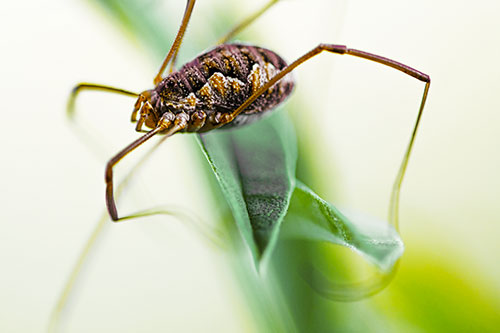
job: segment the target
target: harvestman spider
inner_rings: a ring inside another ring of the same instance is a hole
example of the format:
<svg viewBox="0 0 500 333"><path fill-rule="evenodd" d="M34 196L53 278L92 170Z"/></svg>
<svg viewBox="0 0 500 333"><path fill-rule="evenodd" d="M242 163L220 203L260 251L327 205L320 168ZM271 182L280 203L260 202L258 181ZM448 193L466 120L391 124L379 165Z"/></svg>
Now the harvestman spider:
<svg viewBox="0 0 500 333"><path fill-rule="evenodd" d="M279 0L271 0L261 9L244 20L219 41L214 49L197 57L177 71L174 71L176 58L196 0L188 0L182 21L174 41L154 80L155 88L139 93L99 84L81 83L74 88L68 101L67 113L69 118L73 118L75 101L80 92L86 90L95 90L111 92L137 98L132 114L132 122L137 122L136 131L146 133L119 152L107 164L105 173L106 191L106 202L109 214L114 222L140 216L157 214L158 212L146 213L142 212L120 218L116 209L113 188L113 167L126 155L158 133L166 135L161 141L178 132L204 132L223 127L236 127L255 120L284 101L291 92L294 84L289 73L303 63L324 51L336 54L346 54L370 60L396 69L421 81L425 82L425 86L416 120L411 137L393 186L389 211L389 221L398 230L398 220L399 192L418 127L423 111L430 85L430 77L423 73L399 62L383 57L341 45L321 44L288 65L275 52L254 46L237 44L226 44L231 38L256 19ZM64 305L81 265L99 230L98 228L89 240L54 310L49 325L49 332L55 327L59 314ZM365 288L350 298L359 299L380 290L390 281L396 270L395 265L391 272L382 274L364 284ZM169 75L163 78L163 73L170 64ZM142 126L150 127L151 131L143 131Z"/></svg>
<svg viewBox="0 0 500 333"><path fill-rule="evenodd" d="M68 115L73 116L75 99L82 90L98 90L112 92L137 98L132 114L132 122L137 122L136 131L146 133L119 152L107 163L105 173L107 209L113 221L117 221L135 216L119 217L115 204L113 188L113 167L130 152L157 134L164 134L166 138L178 132L204 132L223 127L236 127L258 119L267 111L271 110L286 99L292 91L294 83L289 73L303 63L324 51L336 54L344 54L359 57L391 67L424 82L425 86L413 132L393 189L390 211L390 220L397 226L397 214L399 190L425 103L430 84L430 77L423 73L399 62L380 56L341 45L327 44L320 44L287 66L282 58L272 51L255 46L239 44L226 44L233 36L257 18L279 0L272 0L260 10L242 22L221 39L216 47L208 52L200 55L177 71L174 71L175 61L196 0L188 0L182 21L174 41L154 80L155 88L139 93L103 85L87 83L81 83L74 88L69 100ZM165 78L162 74L170 63L170 72ZM150 127L151 131L143 131L142 126Z"/></svg>

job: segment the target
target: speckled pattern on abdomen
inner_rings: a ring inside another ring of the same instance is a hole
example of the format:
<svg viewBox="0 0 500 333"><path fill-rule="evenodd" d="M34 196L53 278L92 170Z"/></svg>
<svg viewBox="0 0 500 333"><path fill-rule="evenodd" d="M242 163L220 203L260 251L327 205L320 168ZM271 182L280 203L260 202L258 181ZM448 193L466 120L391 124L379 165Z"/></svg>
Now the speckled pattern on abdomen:
<svg viewBox="0 0 500 333"><path fill-rule="evenodd" d="M232 112L273 76L287 66L286 62L274 52L260 47L240 44L223 44L199 56L165 78L155 89L160 97L159 112L163 113L169 111L174 113L183 112L191 113L200 110L205 112L208 116L212 113L218 112L225 113ZM294 84L291 75L287 75L265 93L258 98L244 111L225 127L232 127L242 125L257 119L265 112L273 109L287 98L293 90Z"/></svg>

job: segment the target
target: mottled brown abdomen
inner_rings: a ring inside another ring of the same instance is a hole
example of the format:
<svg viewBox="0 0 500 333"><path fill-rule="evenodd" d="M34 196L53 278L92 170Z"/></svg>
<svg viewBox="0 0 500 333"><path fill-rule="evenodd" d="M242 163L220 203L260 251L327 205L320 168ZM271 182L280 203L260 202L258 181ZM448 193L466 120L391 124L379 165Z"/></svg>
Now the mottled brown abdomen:
<svg viewBox="0 0 500 333"><path fill-rule="evenodd" d="M215 117L219 113L231 113L246 100L260 87L278 72L287 66L286 62L274 52L260 47L238 44L225 44L216 47L210 51L200 55L177 71L168 76L155 88L152 100L154 108L161 114L168 112L178 113L183 112L191 114L197 111L202 111L206 113L207 119ZM290 75L287 75L256 100L224 128L242 125L260 118L265 112L273 109L287 98L293 89L294 83ZM205 127L195 130L201 132L210 129L209 123Z"/></svg>

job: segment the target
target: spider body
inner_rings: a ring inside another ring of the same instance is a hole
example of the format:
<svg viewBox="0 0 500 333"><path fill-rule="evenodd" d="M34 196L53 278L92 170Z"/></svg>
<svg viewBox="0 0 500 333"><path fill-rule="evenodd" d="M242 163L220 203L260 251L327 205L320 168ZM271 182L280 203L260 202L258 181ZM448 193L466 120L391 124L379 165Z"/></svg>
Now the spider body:
<svg viewBox="0 0 500 333"><path fill-rule="evenodd" d="M138 102L142 103L142 109L146 105L146 111L142 111L145 126L152 128L156 128L159 118L167 116L173 120L178 113L186 113L188 125L182 131L187 132L204 132L221 127L235 127L250 123L258 119L268 111L273 109L287 98L293 90L294 84L293 79L288 75L271 87L230 122L222 122L224 116L230 114L262 86L288 65L279 55L267 49L249 45L237 44L222 44L209 51L198 56L193 60L163 79L154 89L147 91L140 96Z"/></svg>

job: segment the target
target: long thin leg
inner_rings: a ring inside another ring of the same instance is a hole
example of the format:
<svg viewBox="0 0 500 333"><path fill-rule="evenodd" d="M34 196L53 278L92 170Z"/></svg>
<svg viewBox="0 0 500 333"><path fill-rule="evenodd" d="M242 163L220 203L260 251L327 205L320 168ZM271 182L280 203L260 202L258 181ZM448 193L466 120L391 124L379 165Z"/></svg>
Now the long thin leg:
<svg viewBox="0 0 500 333"><path fill-rule="evenodd" d="M428 92L430 85L430 78L426 83L422 99L415 124L412 132L410 140L407 147L403 158L397 175L393 185L390 202L388 218L389 222L393 225L396 230L399 231L399 218L398 214L399 210L399 204L400 190L406 170L416 135L423 111Z"/></svg>
<svg viewBox="0 0 500 333"><path fill-rule="evenodd" d="M74 118L75 102L78 94L84 90L90 90L105 91L124 95L138 98L139 94L124 89L103 85L91 83L80 83L73 88L67 103L67 114L68 118L72 119Z"/></svg>
<svg viewBox="0 0 500 333"><path fill-rule="evenodd" d="M190 19L191 15L195 2L195 0L188 0L182 21L180 27L173 43L167 55L162 64L158 73L154 79L154 84L157 85L162 79L162 75L169 62L177 53L179 49L186 29Z"/></svg>
<svg viewBox="0 0 500 333"><path fill-rule="evenodd" d="M105 171L106 193L106 203L108 211L113 221L118 221L119 219L113 193L113 166L116 164L129 153L157 134L169 128L173 119L162 117L158 124L158 126L143 136L131 143L117 154L107 163ZM183 129L187 126L188 117L186 114L180 113L175 116L174 124L164 136L168 137ZM172 115L167 113L163 115Z"/></svg>
<svg viewBox="0 0 500 333"><path fill-rule="evenodd" d="M216 43L219 44L223 44L230 40L232 38L238 33L244 29L263 14L270 8L280 0L270 0L267 4L257 11L245 19L237 25Z"/></svg>
<svg viewBox="0 0 500 333"><path fill-rule="evenodd" d="M261 95L277 82L297 67L306 61L317 55L323 51L327 51L332 53L352 55L373 61L396 69L429 84L430 84L430 78L428 75L396 61L383 57L366 52L354 49L350 49L343 45L321 44L316 47L293 62L263 85L232 113L226 120L227 122L231 121L244 110ZM423 107L423 103L425 103L425 98L422 99L421 107ZM425 93L423 97L427 97Z"/></svg>
<svg viewBox="0 0 500 333"><path fill-rule="evenodd" d="M354 49L350 49L343 45L321 44L296 60L276 75L263 85L232 113L225 116L222 123L227 123L231 121L261 95L277 82L301 64L322 52L327 51L333 53L351 55L373 61L396 69L421 81L426 82L419 109L418 114L411 137L392 190L390 207L389 208L389 221L398 231L398 215L399 193L414 141L427 97L430 85L430 77L426 74L394 60L366 52Z"/></svg>
<svg viewBox="0 0 500 333"><path fill-rule="evenodd" d="M217 42L217 44L223 44L225 43L249 25L268 10L272 6L280 0L270 0L265 6L245 19L231 30L231 31ZM174 52L170 63L169 70L170 74L174 70L177 57L179 49L179 46Z"/></svg>

